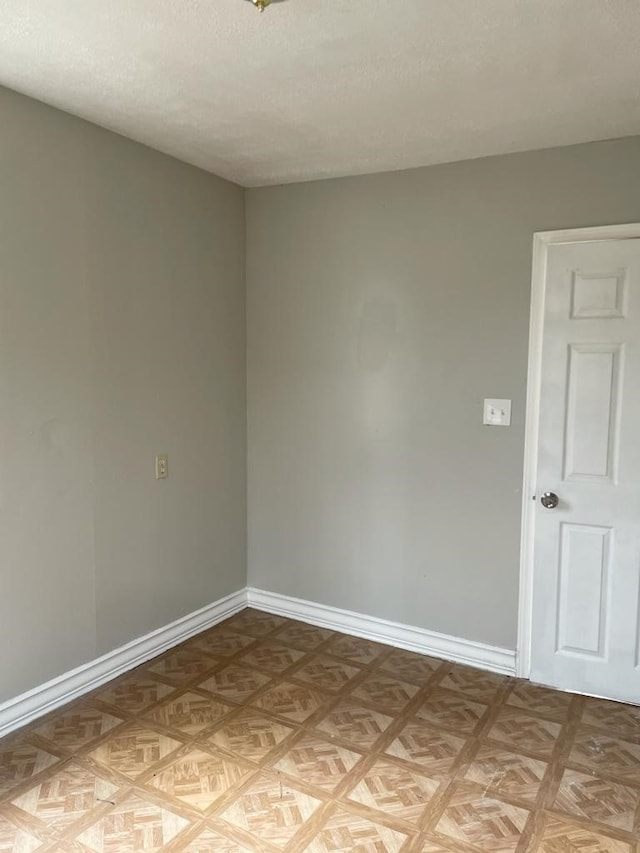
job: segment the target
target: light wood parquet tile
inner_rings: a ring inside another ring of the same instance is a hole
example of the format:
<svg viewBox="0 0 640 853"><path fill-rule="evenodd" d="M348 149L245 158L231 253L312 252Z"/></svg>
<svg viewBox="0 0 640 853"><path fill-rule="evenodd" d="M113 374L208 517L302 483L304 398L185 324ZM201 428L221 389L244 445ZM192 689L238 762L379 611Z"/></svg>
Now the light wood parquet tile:
<svg viewBox="0 0 640 853"><path fill-rule="evenodd" d="M467 742L464 738L443 731L439 731L426 725L422 720L412 719L406 723L386 749L386 754L420 765L431 777L440 777L449 773L456 759Z"/></svg>
<svg viewBox="0 0 640 853"><path fill-rule="evenodd" d="M98 764L111 771L115 771L133 780L152 769L161 761L184 745L184 741L169 737L165 734L142 723L134 723L120 730L87 755Z"/></svg>
<svg viewBox="0 0 640 853"><path fill-rule="evenodd" d="M243 831L250 839L265 840L282 850L303 827L321 805L322 801L285 782L280 781L270 775L260 775L240 794L236 800L221 813L220 818L234 827Z"/></svg>
<svg viewBox="0 0 640 853"><path fill-rule="evenodd" d="M597 699L587 698L582 716L582 722L606 732L611 735L635 742L640 742L640 707L632 706L620 703Z"/></svg>
<svg viewBox="0 0 640 853"><path fill-rule="evenodd" d="M285 625L287 621L285 618L278 616L255 610L250 607L240 613L232 617L228 621L228 625L235 631L248 634L257 637L262 637L273 632L276 629Z"/></svg>
<svg viewBox="0 0 640 853"><path fill-rule="evenodd" d="M536 717L514 708L504 707L500 712L495 722L486 735L495 740L502 742L516 750L525 750L547 759L551 756L561 731L560 724Z"/></svg>
<svg viewBox="0 0 640 853"><path fill-rule="evenodd" d="M592 853L640 853L640 708L567 694L336 633L249 609L0 743L0 853L306 853Z"/></svg>
<svg viewBox="0 0 640 853"><path fill-rule="evenodd" d="M39 848L43 847L43 838L40 838L10 821L0 813L0 853L33 853Z"/></svg>
<svg viewBox="0 0 640 853"><path fill-rule="evenodd" d="M567 719L570 704L573 698L571 694L565 693L534 685L525 681L517 681L506 703L526 711L558 722L563 722Z"/></svg>
<svg viewBox="0 0 640 853"><path fill-rule="evenodd" d="M635 816L640 806L640 791L612 781L606 780L574 770L566 770L563 774L553 808L571 815L585 818L593 822L632 832L634 828Z"/></svg>
<svg viewBox="0 0 640 853"><path fill-rule="evenodd" d="M393 721L393 717L374 710L363 705L356 700L346 698L333 707L316 725L316 729L348 742L361 749L371 749L380 738Z"/></svg>
<svg viewBox="0 0 640 853"><path fill-rule="evenodd" d="M216 659L203 651L195 649L183 648L167 654L157 660L148 668L149 672L162 677L168 681L181 685L193 681L197 676L207 672L213 668L220 662Z"/></svg>
<svg viewBox="0 0 640 853"><path fill-rule="evenodd" d="M381 672L375 672L371 674L354 689L350 695L372 705L383 712L392 715L396 715L402 712L410 701L416 694L419 689L416 685L385 674Z"/></svg>
<svg viewBox="0 0 640 853"><path fill-rule="evenodd" d="M515 851L519 843L530 815L529 811L483 793L479 788L459 784L453 788L445 809L435 828L436 832L448 837L464 845L468 844L480 850L493 851Z"/></svg>
<svg viewBox="0 0 640 853"><path fill-rule="evenodd" d="M177 799L203 813L232 787L255 771L224 754L193 748L156 772L148 785L162 792L169 798Z"/></svg>
<svg viewBox="0 0 640 853"><path fill-rule="evenodd" d="M108 803L120 788L108 779L100 777L87 768L73 761L64 766L53 775L38 783L14 799L11 805L39 821L46 827L60 831L83 818L100 804Z"/></svg>
<svg viewBox="0 0 640 853"><path fill-rule="evenodd" d="M334 633L329 630L318 627L297 621L291 620L286 623L281 629L277 631L273 638L277 642L307 651L311 651L316 649L332 637Z"/></svg>
<svg viewBox="0 0 640 853"><path fill-rule="evenodd" d="M137 794L133 794L118 806L113 808L96 822L78 835L78 840L90 850L96 853L158 853L182 831L189 827L189 821L180 815L158 805L153 801L148 801Z"/></svg>
<svg viewBox="0 0 640 853"><path fill-rule="evenodd" d="M327 695L308 687L290 682L283 681L276 684L261 695L254 702L255 706L265 711L282 717L293 722L303 723L329 701Z"/></svg>
<svg viewBox="0 0 640 853"><path fill-rule="evenodd" d="M333 792L362 758L361 754L345 748L314 734L309 734L294 743L283 757L274 765L274 769L329 792Z"/></svg>
<svg viewBox="0 0 640 853"><path fill-rule="evenodd" d="M475 732L488 709L488 706L466 699L462 696L443 689L433 689L428 695L423 703L416 711L417 717L436 726L446 729L461 735L470 735Z"/></svg>
<svg viewBox="0 0 640 853"><path fill-rule="evenodd" d="M443 661L433 658L402 650L395 650L380 662L381 670L405 681L412 682L420 686L424 685L434 674L444 666Z"/></svg>
<svg viewBox="0 0 640 853"><path fill-rule="evenodd" d="M464 774L466 780L477 783L488 791L511 798L524 801L534 806L544 778L549 766L546 762L521 754L509 751L493 745L485 744L481 748Z"/></svg>
<svg viewBox="0 0 640 853"><path fill-rule="evenodd" d="M243 703L247 701L266 684L270 681L270 676L261 673L248 667L235 664L230 664L197 685L200 689L210 692L223 700L238 703Z"/></svg>
<svg viewBox="0 0 640 853"><path fill-rule="evenodd" d="M223 627L214 629L195 638L187 646L201 649L216 657L225 658L231 657L246 649L256 642L255 637L244 634Z"/></svg>
<svg viewBox="0 0 640 853"><path fill-rule="evenodd" d="M418 771L403 767L385 759L378 759L369 769L358 784L346 795L347 799L383 813L387 813L415 824L424 813L426 808L439 786L438 780L427 776Z"/></svg>
<svg viewBox="0 0 640 853"><path fill-rule="evenodd" d="M313 655L300 667L296 670L292 677L318 688L331 691L339 691L362 672L360 668L324 655Z"/></svg>
<svg viewBox="0 0 640 853"><path fill-rule="evenodd" d="M439 842L435 842L431 840L424 840L416 847L416 853L451 853L455 848L451 846L446 846Z"/></svg>
<svg viewBox="0 0 640 853"><path fill-rule="evenodd" d="M409 835L341 809L336 812L322 825L317 834L306 847L309 853L398 853L407 841Z"/></svg>
<svg viewBox="0 0 640 853"><path fill-rule="evenodd" d="M366 639L341 635L335 635L326 648L327 653L343 658L358 664L367 665L378 659L383 652L387 652L388 648L384 646Z"/></svg>
<svg viewBox="0 0 640 853"><path fill-rule="evenodd" d="M117 710L129 714L138 714L175 692L175 687L157 680L146 673L138 671L132 675L114 682L95 694L95 698Z"/></svg>
<svg viewBox="0 0 640 853"><path fill-rule="evenodd" d="M634 743L610 736L603 732L584 727L579 727L575 735L567 763L584 768L589 772L600 775L611 776L620 781L638 785L640 781L640 743Z"/></svg>
<svg viewBox="0 0 640 853"><path fill-rule="evenodd" d="M176 730L186 735L195 736L205 729L218 722L225 716L234 711L235 707L220 701L212 696L208 696L189 691L168 700L147 714L149 719L167 728Z"/></svg>
<svg viewBox="0 0 640 853"><path fill-rule="evenodd" d="M264 672L279 675L305 657L306 652L272 640L261 642L250 649L241 656L240 662Z"/></svg>
<svg viewBox="0 0 640 853"><path fill-rule="evenodd" d="M22 740L19 736L6 740L5 745L0 739L0 800L7 796L16 787L32 779L59 762L59 757L47 751Z"/></svg>
<svg viewBox="0 0 640 853"><path fill-rule="evenodd" d="M557 818L549 817L546 822L543 834L539 844L536 848L537 853L631 853L631 845L627 842L606 836L583 825Z"/></svg>
<svg viewBox="0 0 640 853"><path fill-rule="evenodd" d="M238 714L224 722L208 735L206 742L227 752L255 762L261 762L288 737L294 732L294 728L270 717L252 708L245 708Z"/></svg>
<svg viewBox="0 0 640 853"><path fill-rule="evenodd" d="M210 828L205 828L183 846L176 848L176 853L255 853L255 848L250 848L237 842Z"/></svg>
<svg viewBox="0 0 640 853"><path fill-rule="evenodd" d="M441 687L460 693L470 700L490 704L496 696L498 690L506 685L507 677L460 665L451 665L446 674L439 682Z"/></svg>
<svg viewBox="0 0 640 853"><path fill-rule="evenodd" d="M101 738L123 722L121 718L92 707L77 706L71 710L62 712L34 730L42 739L49 742L56 749L63 749L69 751L75 751L88 745Z"/></svg>

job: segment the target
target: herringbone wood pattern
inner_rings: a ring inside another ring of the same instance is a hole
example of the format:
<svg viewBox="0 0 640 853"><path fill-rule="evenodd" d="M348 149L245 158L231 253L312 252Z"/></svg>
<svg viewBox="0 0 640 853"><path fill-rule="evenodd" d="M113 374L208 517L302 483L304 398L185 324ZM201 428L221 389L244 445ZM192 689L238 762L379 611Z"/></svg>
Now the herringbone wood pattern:
<svg viewBox="0 0 640 853"><path fill-rule="evenodd" d="M556 692L523 682L391 648L272 615L248 610L76 702L0 742L0 853L390 853L640 853L640 708Z"/></svg>

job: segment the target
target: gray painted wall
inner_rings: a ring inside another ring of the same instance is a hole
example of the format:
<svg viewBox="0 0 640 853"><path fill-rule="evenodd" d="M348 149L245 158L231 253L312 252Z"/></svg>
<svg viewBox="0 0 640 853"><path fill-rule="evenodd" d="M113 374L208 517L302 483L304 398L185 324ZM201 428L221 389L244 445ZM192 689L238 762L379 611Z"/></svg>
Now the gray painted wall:
<svg viewBox="0 0 640 853"><path fill-rule="evenodd" d="M253 586L509 648L515 648L516 634L522 471L532 235L535 231L640 220L640 139L634 138L386 174L254 190L247 193L247 245L249 414L249 581ZM513 398L513 425L510 429L482 427L483 397Z"/></svg>
<svg viewBox="0 0 640 853"><path fill-rule="evenodd" d="M0 90L0 631L0 702L244 586L246 573L245 460L244 198L241 188L6 90ZM154 477L154 454L169 453L170 479L158 483Z"/></svg>

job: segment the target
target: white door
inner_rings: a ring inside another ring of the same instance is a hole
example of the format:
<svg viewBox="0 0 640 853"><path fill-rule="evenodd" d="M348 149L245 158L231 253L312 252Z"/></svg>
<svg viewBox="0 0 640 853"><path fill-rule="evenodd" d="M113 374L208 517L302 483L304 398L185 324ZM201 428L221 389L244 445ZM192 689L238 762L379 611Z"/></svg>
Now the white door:
<svg viewBox="0 0 640 853"><path fill-rule="evenodd" d="M593 695L640 704L640 238L550 245L547 254L535 495L531 653L531 679L536 682Z"/></svg>

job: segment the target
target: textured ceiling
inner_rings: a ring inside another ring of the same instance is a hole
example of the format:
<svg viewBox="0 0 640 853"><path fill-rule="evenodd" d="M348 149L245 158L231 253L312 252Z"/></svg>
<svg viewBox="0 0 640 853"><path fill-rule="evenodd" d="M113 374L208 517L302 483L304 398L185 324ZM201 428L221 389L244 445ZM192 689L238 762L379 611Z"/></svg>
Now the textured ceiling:
<svg viewBox="0 0 640 853"><path fill-rule="evenodd" d="M247 0L0 0L0 83L68 111L247 186L251 186L394 169L640 133L640 3L636 0L288 0L259 13Z"/></svg>

